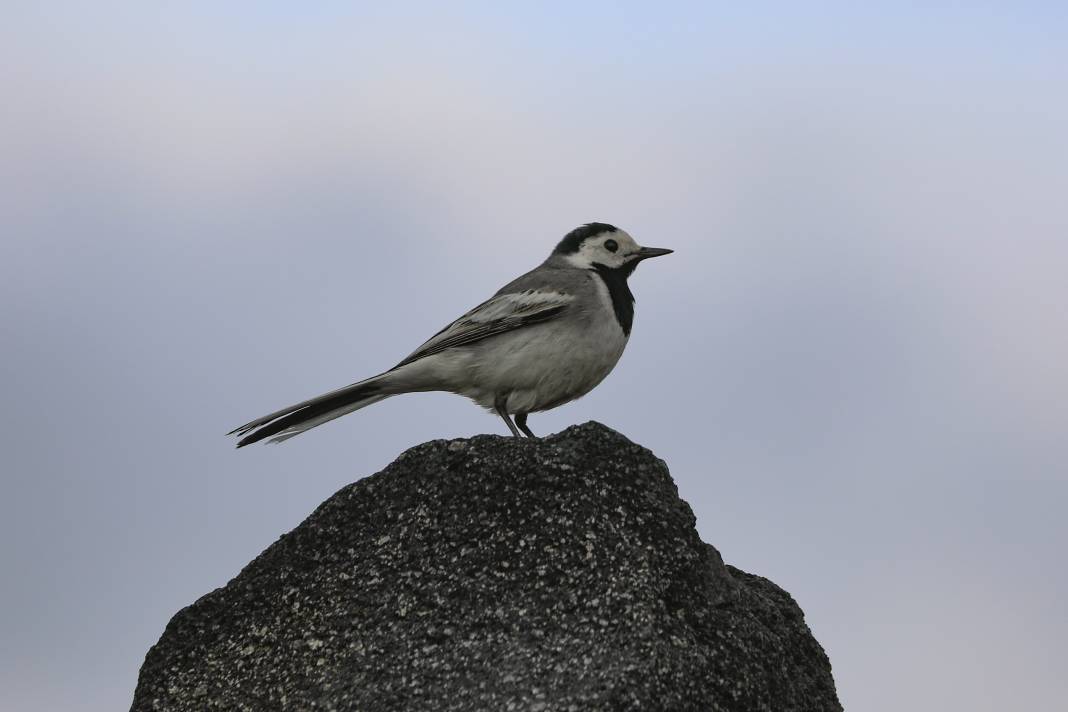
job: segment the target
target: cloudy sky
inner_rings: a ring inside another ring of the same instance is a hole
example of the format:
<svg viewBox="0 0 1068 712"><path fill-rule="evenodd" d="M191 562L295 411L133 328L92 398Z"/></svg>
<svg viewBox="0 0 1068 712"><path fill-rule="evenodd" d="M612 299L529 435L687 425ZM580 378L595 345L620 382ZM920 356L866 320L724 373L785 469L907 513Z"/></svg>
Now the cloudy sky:
<svg viewBox="0 0 1068 712"><path fill-rule="evenodd" d="M385 369L450 320L544 258L561 234L590 219L619 224L645 244L675 248L676 255L644 265L632 280L639 307L629 350L607 382L582 401L530 419L541 434L597 418L665 458L702 531L730 563L773 580L794 594L829 656L847 710L1048 709L1066 699L1068 491L1068 13L1060 3L818 3L527 3L53 3L5 2L0 23L0 426L4 493L0 503L0 709L113 711L129 705L141 660L175 611L216 587L343 485L382 468L406 447L434 438L505 432L500 422L458 397L432 394L397 397L279 446L235 449L223 433L254 416Z"/></svg>

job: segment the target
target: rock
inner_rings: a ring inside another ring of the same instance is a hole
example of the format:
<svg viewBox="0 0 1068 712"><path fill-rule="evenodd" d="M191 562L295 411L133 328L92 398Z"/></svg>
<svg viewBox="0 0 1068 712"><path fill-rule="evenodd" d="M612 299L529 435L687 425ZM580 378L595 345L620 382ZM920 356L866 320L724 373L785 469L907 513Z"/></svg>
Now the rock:
<svg viewBox="0 0 1068 712"><path fill-rule="evenodd" d="M176 614L142 666L132 710L327 710L376 712L395 710L666 710L840 710L828 660L790 595L767 580L725 565L716 549L700 540L690 508L681 499L663 461L601 424L587 423L538 441L484 435L467 440L433 441L408 450L382 472L345 487L247 566L235 579Z"/></svg>

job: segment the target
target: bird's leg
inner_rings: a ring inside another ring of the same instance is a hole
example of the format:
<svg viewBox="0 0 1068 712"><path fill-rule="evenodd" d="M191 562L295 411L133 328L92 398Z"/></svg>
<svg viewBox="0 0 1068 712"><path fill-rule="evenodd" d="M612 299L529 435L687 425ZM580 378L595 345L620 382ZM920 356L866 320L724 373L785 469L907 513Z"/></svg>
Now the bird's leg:
<svg viewBox="0 0 1068 712"><path fill-rule="evenodd" d="M495 410L501 418L505 421L514 437L518 438L522 437L506 410L506 397L497 397L495 404Z"/></svg>
<svg viewBox="0 0 1068 712"><path fill-rule="evenodd" d="M527 425L527 421L528 413L517 413L515 416L515 421L519 429L530 438L537 438L532 432Z"/></svg>

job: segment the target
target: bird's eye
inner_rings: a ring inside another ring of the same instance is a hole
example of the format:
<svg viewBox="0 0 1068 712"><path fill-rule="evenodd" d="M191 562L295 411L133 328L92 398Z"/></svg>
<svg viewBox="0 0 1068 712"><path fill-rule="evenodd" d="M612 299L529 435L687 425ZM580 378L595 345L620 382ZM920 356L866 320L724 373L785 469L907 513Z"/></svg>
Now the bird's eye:
<svg viewBox="0 0 1068 712"><path fill-rule="evenodd" d="M615 253L618 249L618 244L614 239L609 239L604 242L604 247L609 251Z"/></svg>

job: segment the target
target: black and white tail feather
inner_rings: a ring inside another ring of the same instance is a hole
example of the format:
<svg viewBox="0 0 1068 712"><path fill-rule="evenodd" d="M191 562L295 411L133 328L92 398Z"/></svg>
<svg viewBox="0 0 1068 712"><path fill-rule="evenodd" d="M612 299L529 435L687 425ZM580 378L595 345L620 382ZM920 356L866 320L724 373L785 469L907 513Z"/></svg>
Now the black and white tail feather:
<svg viewBox="0 0 1068 712"><path fill-rule="evenodd" d="M227 434L241 437L238 448L270 438L270 442L279 443L339 417L380 401L393 394L383 394L381 386L375 384L387 373L353 384L305 401L254 420Z"/></svg>

